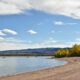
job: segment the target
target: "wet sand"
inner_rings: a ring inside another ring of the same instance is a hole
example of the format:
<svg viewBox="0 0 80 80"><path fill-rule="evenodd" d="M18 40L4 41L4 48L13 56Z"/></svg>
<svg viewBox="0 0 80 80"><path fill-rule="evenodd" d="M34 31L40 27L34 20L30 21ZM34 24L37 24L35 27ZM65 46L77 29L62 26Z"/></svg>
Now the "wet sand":
<svg viewBox="0 0 80 80"><path fill-rule="evenodd" d="M50 68L42 70L40 70L32 72L25 73L12 76L2 77L0 77L0 80L80 80L80 57L73 57L69 58L62 58L59 60L63 60L68 61L68 63L62 66L59 66L54 68Z"/></svg>

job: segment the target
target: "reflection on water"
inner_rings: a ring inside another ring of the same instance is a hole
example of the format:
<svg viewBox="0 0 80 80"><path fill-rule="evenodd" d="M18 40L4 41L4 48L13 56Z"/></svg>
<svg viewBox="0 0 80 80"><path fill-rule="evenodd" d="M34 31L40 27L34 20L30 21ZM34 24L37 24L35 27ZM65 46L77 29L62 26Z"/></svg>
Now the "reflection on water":
<svg viewBox="0 0 80 80"><path fill-rule="evenodd" d="M0 76L2 76L10 73L11 75L15 73L16 73L16 64L17 66L16 58L13 57L9 58L11 57L7 58L9 57L3 58L0 57Z"/></svg>
<svg viewBox="0 0 80 80"><path fill-rule="evenodd" d="M13 75L17 73L30 72L31 71L38 70L46 68L53 67L65 64L66 62L59 61L54 59L49 59L49 57L4 57L6 58L0 57L0 76Z"/></svg>

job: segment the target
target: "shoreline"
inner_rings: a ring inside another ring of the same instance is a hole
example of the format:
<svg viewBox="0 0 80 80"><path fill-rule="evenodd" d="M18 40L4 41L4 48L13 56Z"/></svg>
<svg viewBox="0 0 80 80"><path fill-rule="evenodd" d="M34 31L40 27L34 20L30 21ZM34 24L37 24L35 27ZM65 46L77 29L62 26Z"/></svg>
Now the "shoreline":
<svg viewBox="0 0 80 80"><path fill-rule="evenodd" d="M68 63L64 65L59 66L51 68L44 69L31 72L29 72L18 74L12 76L0 77L0 80L75 80L77 79L75 78L79 78L79 79L76 80L79 80L80 80L80 78L79 73L80 75L80 70L79 72L80 68L80 64L78 64L80 61L80 57L71 57L67 58L68 57L64 58L59 58L61 59L55 58L62 61L67 61Z"/></svg>

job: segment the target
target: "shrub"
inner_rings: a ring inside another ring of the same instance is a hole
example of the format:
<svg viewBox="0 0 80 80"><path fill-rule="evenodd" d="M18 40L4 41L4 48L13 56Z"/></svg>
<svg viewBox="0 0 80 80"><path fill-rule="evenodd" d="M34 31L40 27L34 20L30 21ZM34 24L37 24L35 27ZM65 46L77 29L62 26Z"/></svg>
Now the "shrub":
<svg viewBox="0 0 80 80"><path fill-rule="evenodd" d="M62 49L55 52L54 55L56 57L69 57L69 56L73 57L80 56L80 45L75 44L72 48L68 49Z"/></svg>
<svg viewBox="0 0 80 80"><path fill-rule="evenodd" d="M56 57L61 58L59 57L64 57L69 56L69 50L67 49L63 49L56 51L54 55Z"/></svg>
<svg viewBox="0 0 80 80"><path fill-rule="evenodd" d="M80 56L80 45L75 44L71 49L71 56Z"/></svg>

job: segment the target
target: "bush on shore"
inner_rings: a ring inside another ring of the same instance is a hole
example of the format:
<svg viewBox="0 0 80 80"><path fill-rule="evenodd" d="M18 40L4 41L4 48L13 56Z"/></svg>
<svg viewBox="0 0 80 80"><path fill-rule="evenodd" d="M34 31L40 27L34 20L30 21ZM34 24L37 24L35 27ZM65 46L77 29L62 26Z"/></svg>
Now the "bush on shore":
<svg viewBox="0 0 80 80"><path fill-rule="evenodd" d="M75 44L72 48L68 49L61 49L55 52L54 55L54 56L59 58L62 57L73 57L80 56L80 45Z"/></svg>
<svg viewBox="0 0 80 80"><path fill-rule="evenodd" d="M67 48L66 50L62 49L57 51L56 51L54 56L57 57L65 57L69 55L69 50Z"/></svg>

